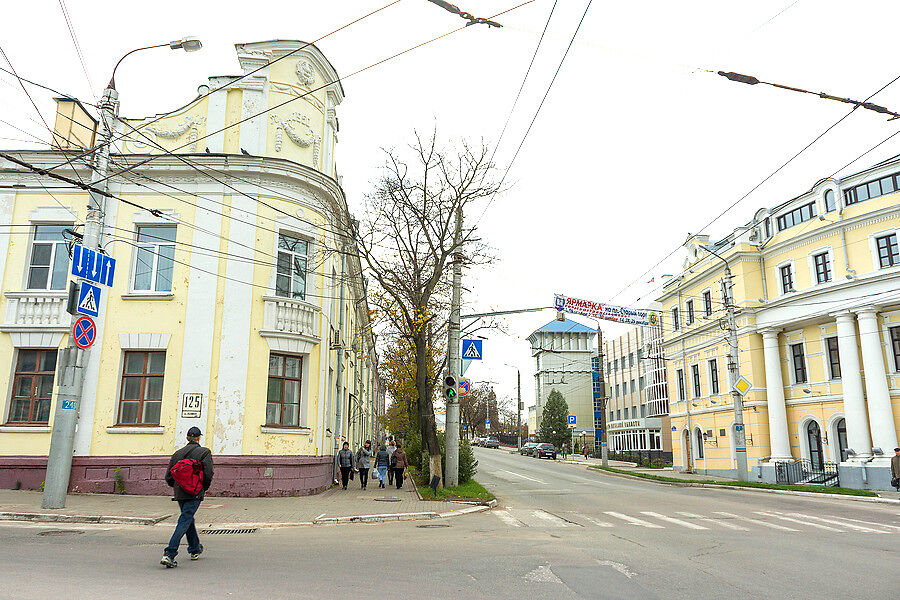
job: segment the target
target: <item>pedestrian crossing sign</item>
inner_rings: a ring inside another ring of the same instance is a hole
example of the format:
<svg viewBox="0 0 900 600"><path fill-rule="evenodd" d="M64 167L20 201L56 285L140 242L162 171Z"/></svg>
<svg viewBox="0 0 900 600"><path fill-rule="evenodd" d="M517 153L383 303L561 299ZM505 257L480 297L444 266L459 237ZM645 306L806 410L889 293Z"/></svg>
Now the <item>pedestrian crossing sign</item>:
<svg viewBox="0 0 900 600"><path fill-rule="evenodd" d="M746 395L746 393L750 390L752 386L751 382L742 376L735 384L732 388L736 391L742 396Z"/></svg>
<svg viewBox="0 0 900 600"><path fill-rule="evenodd" d="M76 309L77 313L93 317L99 317L99 307L101 295L101 288L83 281L80 285L78 302Z"/></svg>
<svg viewBox="0 0 900 600"><path fill-rule="evenodd" d="M482 360L483 356L482 349L482 340L465 339L467 340L463 340L463 346L462 358L468 360Z"/></svg>

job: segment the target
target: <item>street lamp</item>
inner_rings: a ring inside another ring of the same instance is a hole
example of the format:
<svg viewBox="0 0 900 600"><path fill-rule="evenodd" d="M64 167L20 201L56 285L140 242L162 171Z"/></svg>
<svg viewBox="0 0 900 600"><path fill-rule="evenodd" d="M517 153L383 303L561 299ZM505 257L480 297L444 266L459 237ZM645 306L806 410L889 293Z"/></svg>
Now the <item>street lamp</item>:
<svg viewBox="0 0 900 600"><path fill-rule="evenodd" d="M114 67L110 81L107 88L115 90L115 81L114 83L115 72L121 62L128 56L140 51L167 46L172 49L182 49L186 52L194 52L202 49L202 44L200 40L192 36L187 36L179 40L138 48L130 51L121 57Z"/></svg>

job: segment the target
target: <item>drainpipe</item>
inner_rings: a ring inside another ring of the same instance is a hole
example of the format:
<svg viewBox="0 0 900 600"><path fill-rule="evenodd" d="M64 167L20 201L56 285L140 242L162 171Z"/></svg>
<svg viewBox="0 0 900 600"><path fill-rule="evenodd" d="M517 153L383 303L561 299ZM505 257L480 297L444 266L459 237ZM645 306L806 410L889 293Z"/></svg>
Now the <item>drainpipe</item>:
<svg viewBox="0 0 900 600"><path fill-rule="evenodd" d="M335 399L336 398L333 434L334 446L334 481L337 482L338 466L338 453L340 449L342 440L342 411L343 399L342 395L343 363L343 347L338 347L337 351L336 366ZM339 281L339 322L338 339L343 338L344 320L344 303L345 299L344 284L346 269L346 245L342 245L341 250L341 275Z"/></svg>
<svg viewBox="0 0 900 600"><path fill-rule="evenodd" d="M694 466L692 448L693 438L691 421L690 404L687 391L686 350L684 332L682 331L681 349L682 369L684 379L685 395L683 399L685 403L687 422L687 429L689 434L687 451L688 465ZM682 311L682 299L681 286L683 282L683 275L678 284L678 311L682 327L684 322ZM687 472L693 472L694 468L689 468Z"/></svg>
<svg viewBox="0 0 900 600"><path fill-rule="evenodd" d="M838 200L839 210L838 212L839 220L842 245L844 259L845 261L845 277L849 280L856 278L856 271L850 267L845 233L845 229L842 223L843 221L843 215L844 205L839 199L841 195L839 189ZM863 466L863 475L865 479L865 469Z"/></svg>

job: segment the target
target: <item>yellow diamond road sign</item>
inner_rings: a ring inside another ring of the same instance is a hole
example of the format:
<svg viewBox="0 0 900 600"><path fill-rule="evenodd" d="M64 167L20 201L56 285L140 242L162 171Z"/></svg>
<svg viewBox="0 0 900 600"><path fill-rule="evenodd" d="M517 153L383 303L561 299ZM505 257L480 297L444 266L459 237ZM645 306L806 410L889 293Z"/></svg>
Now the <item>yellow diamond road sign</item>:
<svg viewBox="0 0 900 600"><path fill-rule="evenodd" d="M752 386L751 382L742 376L735 384L732 388L736 391L742 396L746 395L746 393L750 390Z"/></svg>

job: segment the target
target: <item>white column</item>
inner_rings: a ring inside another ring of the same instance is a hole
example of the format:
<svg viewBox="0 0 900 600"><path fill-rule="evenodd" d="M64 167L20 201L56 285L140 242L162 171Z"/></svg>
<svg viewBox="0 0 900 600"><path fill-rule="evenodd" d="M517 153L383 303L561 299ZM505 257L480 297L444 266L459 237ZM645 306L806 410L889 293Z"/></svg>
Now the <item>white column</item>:
<svg viewBox="0 0 900 600"><path fill-rule="evenodd" d="M866 410L858 348L855 321L856 316L848 311L835 314L837 326L839 356L848 447L856 452L858 458L868 458L871 454L871 440L869 432L869 422Z"/></svg>
<svg viewBox="0 0 900 600"><path fill-rule="evenodd" d="M873 446L881 448L886 457L890 456L893 448L897 446L897 436L888 387L880 334L877 322L877 309L872 306L857 311L864 373L868 404L869 421L872 434Z"/></svg>
<svg viewBox="0 0 900 600"><path fill-rule="evenodd" d="M779 329L765 329L760 332L763 338L765 370L766 374L766 393L767 397L770 443L770 453L772 461L785 460L793 460L789 439L779 343L778 339Z"/></svg>

